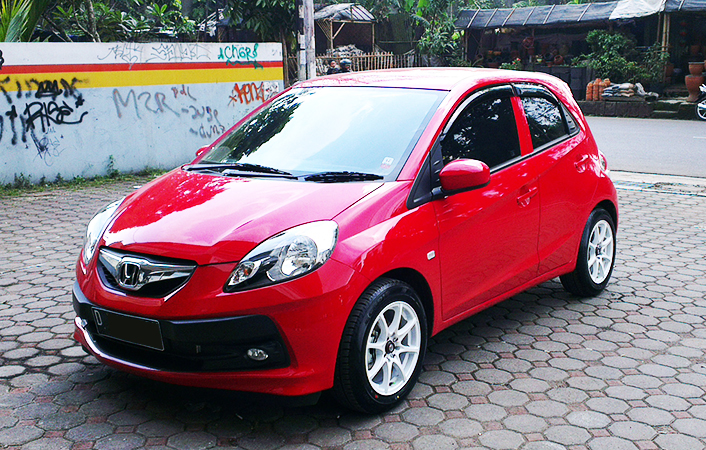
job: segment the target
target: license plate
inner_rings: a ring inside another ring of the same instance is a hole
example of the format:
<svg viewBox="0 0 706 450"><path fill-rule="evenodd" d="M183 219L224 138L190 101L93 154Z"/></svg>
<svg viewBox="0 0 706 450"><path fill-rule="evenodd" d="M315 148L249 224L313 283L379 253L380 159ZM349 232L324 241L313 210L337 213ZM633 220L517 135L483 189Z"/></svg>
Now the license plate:
<svg viewBox="0 0 706 450"><path fill-rule="evenodd" d="M96 308L93 308L93 314L95 321L97 330L100 335L133 344L146 347L157 350L163 351L164 347L159 322L152 319L148 319L117 313Z"/></svg>

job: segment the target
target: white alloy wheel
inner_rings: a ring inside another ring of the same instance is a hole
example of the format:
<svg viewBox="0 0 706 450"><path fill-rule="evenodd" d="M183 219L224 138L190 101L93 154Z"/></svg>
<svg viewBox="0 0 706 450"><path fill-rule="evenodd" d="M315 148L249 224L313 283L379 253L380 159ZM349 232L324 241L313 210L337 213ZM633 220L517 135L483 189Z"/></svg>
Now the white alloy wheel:
<svg viewBox="0 0 706 450"><path fill-rule="evenodd" d="M422 331L419 319L414 308L406 302L396 301L386 306L376 317L366 339L366 374L372 389L377 393L384 396L394 395L406 386L416 370L422 339Z"/></svg>
<svg viewBox="0 0 706 450"><path fill-rule="evenodd" d="M598 285L604 282L611 272L614 254L614 243L613 230L610 224L605 220L601 220L596 223L591 231L587 253L589 274L593 282Z"/></svg>
<svg viewBox="0 0 706 450"><path fill-rule="evenodd" d="M696 110L697 114L702 120L706 120L706 99L696 105Z"/></svg>

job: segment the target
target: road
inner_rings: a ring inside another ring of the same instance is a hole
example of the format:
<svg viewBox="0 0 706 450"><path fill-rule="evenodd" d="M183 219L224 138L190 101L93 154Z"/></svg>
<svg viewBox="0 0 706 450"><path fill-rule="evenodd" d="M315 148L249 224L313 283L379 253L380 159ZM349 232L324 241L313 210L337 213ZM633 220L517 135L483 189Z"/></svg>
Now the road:
<svg viewBox="0 0 706 450"><path fill-rule="evenodd" d="M70 292L84 228L94 210L134 190L133 182L119 182L81 189L59 189L14 197L0 197L0 449L33 449L94 450L153 448L181 450L220 448L254 450L299 449L312 450L339 449L441 450L467 448L535 450L705 450L706 441L706 179L697 187L671 183L674 177L652 176L663 183L633 182L613 172L621 203L618 253L612 279L605 292L595 298L579 299L565 293L556 279L528 290L432 337L420 380L408 399L392 411L370 417L341 409L326 396L316 406L294 406L280 398L264 398L237 393L180 387L151 381L110 369L84 353L71 337L74 316Z"/></svg>
<svg viewBox="0 0 706 450"><path fill-rule="evenodd" d="M701 177L706 178L706 122L662 119L642 119L599 117L588 117L588 121L600 149L606 155L610 169L620 171Z"/></svg>

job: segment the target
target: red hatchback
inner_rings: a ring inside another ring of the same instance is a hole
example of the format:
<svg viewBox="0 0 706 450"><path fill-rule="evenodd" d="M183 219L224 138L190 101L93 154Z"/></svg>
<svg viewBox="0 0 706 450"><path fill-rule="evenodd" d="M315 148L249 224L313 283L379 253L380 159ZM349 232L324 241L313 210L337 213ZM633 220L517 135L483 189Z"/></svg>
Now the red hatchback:
<svg viewBox="0 0 706 450"><path fill-rule="evenodd" d="M74 285L75 335L79 342L102 362L122 370L170 383L287 395L311 394L330 389L344 405L368 413L391 408L411 391L420 373L428 337L475 313L532 286L558 276L567 290L579 296L596 295L606 287L613 269L618 211L616 192L583 115L563 81L542 74L479 69L412 69L343 74L299 83L250 114L187 165L182 166L101 210L89 223Z"/></svg>

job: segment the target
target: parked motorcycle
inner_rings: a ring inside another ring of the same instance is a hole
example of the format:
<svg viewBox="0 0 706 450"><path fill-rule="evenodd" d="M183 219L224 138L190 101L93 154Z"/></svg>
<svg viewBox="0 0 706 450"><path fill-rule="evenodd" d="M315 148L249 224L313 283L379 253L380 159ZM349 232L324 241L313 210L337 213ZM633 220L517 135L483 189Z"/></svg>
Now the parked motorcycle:
<svg viewBox="0 0 706 450"><path fill-rule="evenodd" d="M704 84L699 87L701 91L696 101L696 113L699 118L706 121L706 84Z"/></svg>

